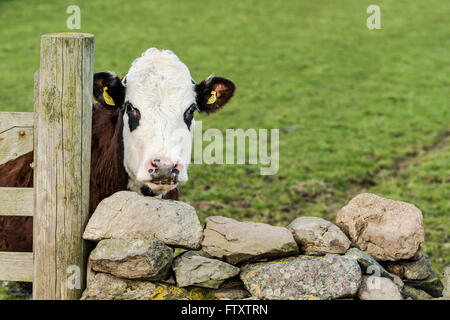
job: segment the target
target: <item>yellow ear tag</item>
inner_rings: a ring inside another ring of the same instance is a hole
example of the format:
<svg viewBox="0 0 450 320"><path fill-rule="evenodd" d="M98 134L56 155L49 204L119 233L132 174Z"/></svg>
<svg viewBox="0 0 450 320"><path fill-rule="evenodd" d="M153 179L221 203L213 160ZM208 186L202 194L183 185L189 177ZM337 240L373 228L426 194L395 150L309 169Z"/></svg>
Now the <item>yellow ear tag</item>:
<svg viewBox="0 0 450 320"><path fill-rule="evenodd" d="M216 100L217 99L216 95L216 91L211 91L211 97L208 99L207 104L213 104Z"/></svg>
<svg viewBox="0 0 450 320"><path fill-rule="evenodd" d="M107 92L108 87L106 85L103 90L103 97L106 104L113 106L115 106L114 100L112 98Z"/></svg>

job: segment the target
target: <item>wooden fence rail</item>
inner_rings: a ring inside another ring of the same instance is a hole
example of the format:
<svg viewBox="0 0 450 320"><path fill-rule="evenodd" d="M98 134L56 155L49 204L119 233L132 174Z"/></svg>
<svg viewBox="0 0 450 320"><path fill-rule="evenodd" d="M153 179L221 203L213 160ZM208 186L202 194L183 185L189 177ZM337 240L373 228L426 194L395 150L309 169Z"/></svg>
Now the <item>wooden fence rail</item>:
<svg viewBox="0 0 450 320"><path fill-rule="evenodd" d="M41 36L40 69L35 75L35 113L0 113L0 165L34 149L34 188L0 188L0 216L33 216L33 253L0 252L0 280L21 281L33 281L33 299L79 299L85 286L87 255L86 245L82 238L82 233L86 225L89 213L89 188L90 166L94 45L94 36L89 34L71 33L62 33Z"/></svg>
<svg viewBox="0 0 450 320"><path fill-rule="evenodd" d="M33 282L33 253L23 252L0 252L0 273L5 280L14 281Z"/></svg>
<svg viewBox="0 0 450 320"><path fill-rule="evenodd" d="M0 165L18 157L33 150L33 113L29 112L0 112Z"/></svg>
<svg viewBox="0 0 450 320"><path fill-rule="evenodd" d="M34 208L34 188L0 188L0 216L33 216Z"/></svg>

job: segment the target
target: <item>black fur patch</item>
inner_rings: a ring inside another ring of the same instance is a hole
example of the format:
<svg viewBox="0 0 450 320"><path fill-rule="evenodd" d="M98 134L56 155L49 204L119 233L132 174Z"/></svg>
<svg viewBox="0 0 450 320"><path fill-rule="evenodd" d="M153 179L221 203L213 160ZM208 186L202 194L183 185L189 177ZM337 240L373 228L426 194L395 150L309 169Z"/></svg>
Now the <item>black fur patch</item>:
<svg viewBox="0 0 450 320"><path fill-rule="evenodd" d="M142 194L146 196L156 196L156 192L155 194L148 186L143 186L142 188L141 186L141 190L140 188Z"/></svg>
<svg viewBox="0 0 450 320"><path fill-rule="evenodd" d="M194 104L193 104L185 111L183 116L185 124L186 124L189 130L190 130L191 125L194 117L194 113L196 109L196 105Z"/></svg>
<svg viewBox="0 0 450 320"><path fill-rule="evenodd" d="M129 123L130 132L134 131L139 125L140 119L140 115L137 116L133 114L129 114L128 125Z"/></svg>
<svg viewBox="0 0 450 320"><path fill-rule="evenodd" d="M135 109L131 103L127 101L124 105L124 109L128 116L128 122L130 130L130 132L134 131L139 125L140 119L141 117L140 112L136 107Z"/></svg>

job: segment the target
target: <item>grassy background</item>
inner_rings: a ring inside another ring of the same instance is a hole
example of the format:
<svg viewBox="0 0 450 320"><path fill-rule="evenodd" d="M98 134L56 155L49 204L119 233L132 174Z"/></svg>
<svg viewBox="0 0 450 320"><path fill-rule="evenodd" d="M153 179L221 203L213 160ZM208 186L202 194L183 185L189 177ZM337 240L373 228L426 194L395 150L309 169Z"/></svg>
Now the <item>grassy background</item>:
<svg viewBox="0 0 450 320"><path fill-rule="evenodd" d="M257 166L191 165L189 181L182 190L181 199L195 206L202 220L209 215L224 215L240 220L259 221L284 226L298 216L322 216L334 222L336 212L358 193L373 192L385 197L414 203L424 214L426 237L424 252L429 255L436 270L441 274L443 266L450 263L450 105L450 54L450 2L445 0L414 1L398 0L380 0L382 30L368 30L366 8L375 1L359 0L285 1L273 0L235 1L97 1L10 1L0 0L0 111L33 111L33 73L39 66L40 34L66 31L67 5L77 4L81 7L82 31L96 35L95 71L112 70L124 76L134 58L150 46L172 49L190 69L195 80L200 81L211 73L232 78L239 88L234 99L223 111L209 117L199 116L204 128L280 128L280 170L276 176L260 176Z"/></svg>

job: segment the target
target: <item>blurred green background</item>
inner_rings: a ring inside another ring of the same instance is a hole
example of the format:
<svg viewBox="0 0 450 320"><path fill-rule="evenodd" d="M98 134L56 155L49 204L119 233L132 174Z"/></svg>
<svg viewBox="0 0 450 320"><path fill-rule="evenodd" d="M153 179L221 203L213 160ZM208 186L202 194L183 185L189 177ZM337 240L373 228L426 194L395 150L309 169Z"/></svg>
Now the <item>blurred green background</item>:
<svg viewBox="0 0 450 320"><path fill-rule="evenodd" d="M423 211L427 239L423 251L429 256L437 273L450 262L450 89L450 30L449 26L450 0L413 1L399 0L303 1L299 0L201 1L97 1L16 1L0 0L0 111L33 111L33 72L39 68L39 47L41 34L66 31L67 7L76 3L81 9L81 31L95 34L95 71L113 70L123 77L133 60L149 47L173 50L189 68L193 77L198 82L212 73L228 77L237 84L237 92L230 104L216 115L196 117L203 121L203 129L216 128L280 128L280 168L277 175L261 176L258 166L214 165L191 165L189 180L182 190L181 199L194 205L202 220L209 215L220 215L284 226L298 216L320 216L335 222L335 213L353 197L362 192L372 192L385 197L413 203ZM368 30L366 7L377 3L381 8L381 30Z"/></svg>

